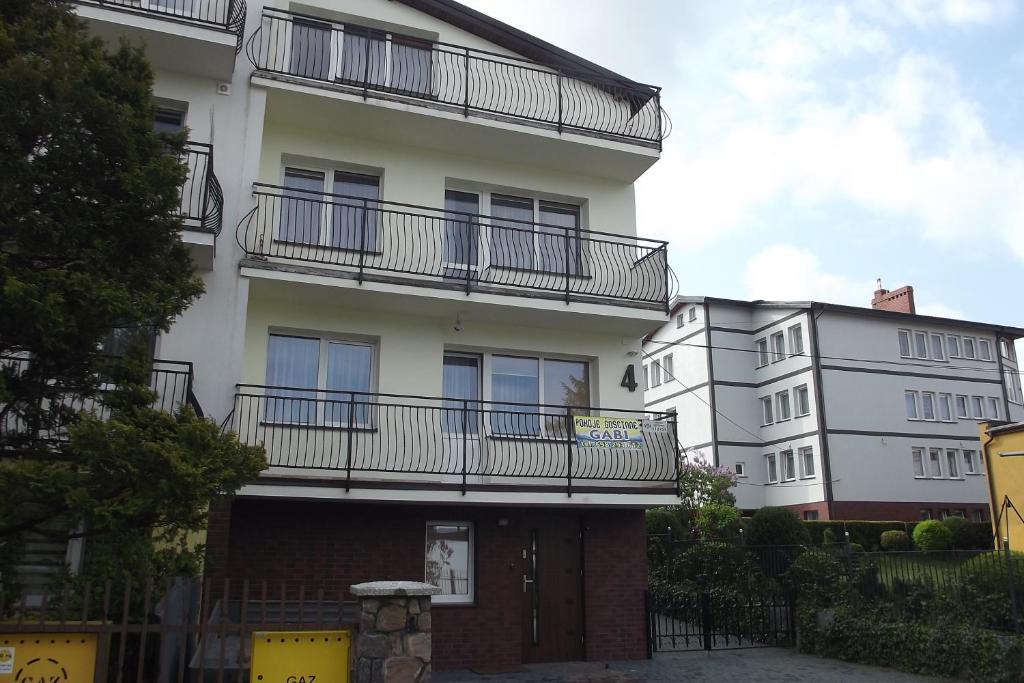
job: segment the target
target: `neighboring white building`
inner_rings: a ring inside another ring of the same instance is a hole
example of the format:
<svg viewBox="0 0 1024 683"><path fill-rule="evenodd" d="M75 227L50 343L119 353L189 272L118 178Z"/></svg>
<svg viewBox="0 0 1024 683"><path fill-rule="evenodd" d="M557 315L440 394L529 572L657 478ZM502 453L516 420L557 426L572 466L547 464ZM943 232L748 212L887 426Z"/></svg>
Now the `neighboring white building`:
<svg viewBox="0 0 1024 683"><path fill-rule="evenodd" d="M659 159L663 134L659 89L628 79L450 0L309 0L303 3L226 0L79 0L75 8L96 34L144 41L155 68L161 127L187 126L201 149L183 199L185 212L198 214L183 233L203 271L206 293L156 345L156 356L192 362L195 393L206 414L266 448L271 467L211 520L208 573L213 577L304 578L345 589L353 582L383 578L436 579L436 544L454 549L451 580L439 602L463 603L462 610L435 610L435 659L438 666L512 665L538 659L644 657L643 589L646 585L643 508L676 502L676 444L671 431L651 431L642 451L580 451L572 436L571 413L643 417L643 394L628 378L639 375L640 338L664 324L668 309L667 244L636 236L634 181ZM530 633L522 613L560 604L552 615L548 634ZM570 574L561 587L532 585L530 572ZM474 632L472 648L437 645ZM613 555L619 564L612 573L594 568Z"/></svg>
<svg viewBox="0 0 1024 683"><path fill-rule="evenodd" d="M736 492L739 507L787 506L809 519L879 519L910 520L956 514L982 520L987 514L988 492L979 453L978 420L1022 420L1024 411L1014 340L1024 336L1023 329L913 314L913 289L905 288L891 292L878 288L872 309L813 302L740 301L707 297L678 297L673 301L672 320L644 341L646 401L649 410L677 412L682 445L689 455L734 470L738 476Z"/></svg>

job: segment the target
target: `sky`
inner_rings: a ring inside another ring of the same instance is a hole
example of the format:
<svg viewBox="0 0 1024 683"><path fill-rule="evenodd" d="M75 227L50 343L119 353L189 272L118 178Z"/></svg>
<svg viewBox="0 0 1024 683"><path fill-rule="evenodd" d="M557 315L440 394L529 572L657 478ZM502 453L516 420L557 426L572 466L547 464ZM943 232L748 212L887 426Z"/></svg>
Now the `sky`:
<svg viewBox="0 0 1024 683"><path fill-rule="evenodd" d="M1003 0L728 1L698 0L461 0L468 5L638 81L659 85L673 128L660 161L636 183L639 235L670 240L670 258L682 294L759 299L805 299L868 306L878 277L887 289L913 284L919 313L1024 327L1024 41L1024 4Z"/></svg>

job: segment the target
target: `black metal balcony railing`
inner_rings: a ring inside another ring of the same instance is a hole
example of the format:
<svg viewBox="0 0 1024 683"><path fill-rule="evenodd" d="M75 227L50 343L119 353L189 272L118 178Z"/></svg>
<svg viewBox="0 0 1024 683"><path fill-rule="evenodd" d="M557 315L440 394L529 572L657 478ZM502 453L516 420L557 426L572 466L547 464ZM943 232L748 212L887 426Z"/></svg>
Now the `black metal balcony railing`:
<svg viewBox="0 0 1024 683"><path fill-rule="evenodd" d="M213 169L213 148L211 144L188 141L180 159L188 166L188 174L181 190L181 215L186 227L192 229L198 229L218 235L222 228L223 204L223 191Z"/></svg>
<svg viewBox="0 0 1024 683"><path fill-rule="evenodd" d="M77 2L128 11L135 11L157 15L173 19L197 23L228 31L236 36L236 52L240 50L244 30L246 10L245 0L74 0Z"/></svg>
<svg viewBox="0 0 1024 683"><path fill-rule="evenodd" d="M350 487L355 476L377 473L435 476L428 479L462 487L506 483L529 478L536 486L566 485L570 496L575 482L600 480L606 482L645 482L672 493L678 478L678 452L675 415L668 413L649 413L602 408L572 407L572 414L666 421L668 429L646 432L643 446L635 451L577 448L570 414L565 406L456 400L430 397L298 389L257 385L238 385L231 423L243 443L265 446L270 467L332 471Z"/></svg>
<svg viewBox="0 0 1024 683"><path fill-rule="evenodd" d="M102 399L86 398L69 388L57 405L53 405L45 425L28 425L16 406L9 409L5 406L1 406L0 432L7 435L22 434L31 431L38 437L57 442L67 438L67 428L76 418L78 413L91 412L105 419L110 413L109 407L103 404ZM203 411L193 391L194 376L192 363L182 361L152 360L150 388L157 396L152 407L165 412L175 412L183 405L190 405L198 415L203 416ZM0 361L0 368L18 374L28 367L29 358L5 358Z"/></svg>
<svg viewBox="0 0 1024 683"><path fill-rule="evenodd" d="M462 114L498 117L572 130L599 134L648 144L659 149L664 136L659 87L587 74L555 70L523 58L461 46L397 35L361 26L344 25L319 18L265 7L260 26L248 39L246 50L250 61L259 71L294 76L352 88L364 97L381 97L383 93L409 101L427 102Z"/></svg>
<svg viewBox="0 0 1024 683"><path fill-rule="evenodd" d="M238 244L251 256L317 263L341 268L356 275L361 283L368 272L399 274L412 283L471 291L533 290L550 292L565 300L615 300L668 309L668 277L667 242L573 228L553 224L529 222L386 201L292 189L258 183L253 187L257 205L240 222L236 232Z"/></svg>

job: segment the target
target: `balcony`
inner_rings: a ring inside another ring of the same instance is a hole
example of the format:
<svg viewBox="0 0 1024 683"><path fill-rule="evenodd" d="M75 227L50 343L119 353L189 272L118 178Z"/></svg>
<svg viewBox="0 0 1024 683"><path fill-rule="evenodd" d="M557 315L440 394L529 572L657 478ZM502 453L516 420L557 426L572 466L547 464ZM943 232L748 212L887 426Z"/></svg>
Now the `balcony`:
<svg viewBox="0 0 1024 683"><path fill-rule="evenodd" d="M48 440L56 443L67 440L67 427L75 421L79 413L91 412L102 418L109 416L110 410L102 401L77 395L73 388L68 388L64 399L54 406L45 425L30 427L14 407L0 406L0 432L8 437L31 430ZM203 410L193 392L193 368L190 362L164 360L152 360L150 388L157 396L152 407L165 412L176 412L183 405L190 405L198 415L203 416ZM30 362L27 358L0 358L0 370L16 377L29 368Z"/></svg>
<svg viewBox="0 0 1024 683"><path fill-rule="evenodd" d="M642 325L663 322L668 305L667 242L541 223L532 223L400 203L294 189L257 183L254 190L257 205L238 224L236 240L250 258L243 263L243 272L287 270L302 276L316 275L337 286L390 287L407 298L426 288L456 301L465 311L471 296L481 297L481 303L496 303L533 309L540 314L545 306L563 316L568 303L580 303L599 308L615 307L625 319L644 319Z"/></svg>
<svg viewBox="0 0 1024 683"><path fill-rule="evenodd" d="M578 447L566 407L456 400L430 397L298 389L257 385L239 385L230 423L242 442L266 447L269 466L255 487L316 485L335 489L331 496L378 499L431 491L454 500L501 502L501 496L525 495L549 502L617 502L621 504L668 504L677 499L678 450L675 415L599 408L572 408L576 415L597 415L660 423L659 429L644 429L644 441L636 451Z"/></svg>
<svg viewBox="0 0 1024 683"><path fill-rule="evenodd" d="M92 32L114 44L123 36L136 43L144 43L150 61L158 68L229 80L234 69L235 56L241 47L247 9L244 0L75 0L78 14L87 21Z"/></svg>
<svg viewBox="0 0 1024 683"><path fill-rule="evenodd" d="M212 269L216 237L221 232L224 200L222 189L213 169L213 149L211 144L188 141L180 159L188 168L188 173L181 190L180 214L183 221L182 239L189 247L197 267L204 270Z"/></svg>
<svg viewBox="0 0 1024 683"><path fill-rule="evenodd" d="M272 117L293 115L295 122L336 124L340 117L360 136L450 150L473 148L475 156L484 150L505 160L563 162L566 168L580 169L580 164L603 164L591 167L590 172L624 173L634 179L657 159L665 133L659 87L595 75L558 70L520 57L350 25L277 9L264 8L259 28L246 40L246 54L255 68L253 83L279 92L267 102ZM288 100L285 92L319 96ZM555 140L550 146L536 145L541 138ZM323 104L325 98L336 100L333 106Z"/></svg>

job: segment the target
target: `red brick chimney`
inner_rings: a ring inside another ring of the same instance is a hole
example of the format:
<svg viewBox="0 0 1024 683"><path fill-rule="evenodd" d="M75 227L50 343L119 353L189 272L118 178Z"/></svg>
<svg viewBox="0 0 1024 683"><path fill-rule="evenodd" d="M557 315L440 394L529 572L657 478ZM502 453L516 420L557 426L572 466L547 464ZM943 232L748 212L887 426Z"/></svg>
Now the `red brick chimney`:
<svg viewBox="0 0 1024 683"><path fill-rule="evenodd" d="M914 314L916 313L913 288L912 286L905 286L892 291L887 290L882 288L881 279L877 279L877 287L871 303L872 309Z"/></svg>

